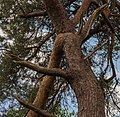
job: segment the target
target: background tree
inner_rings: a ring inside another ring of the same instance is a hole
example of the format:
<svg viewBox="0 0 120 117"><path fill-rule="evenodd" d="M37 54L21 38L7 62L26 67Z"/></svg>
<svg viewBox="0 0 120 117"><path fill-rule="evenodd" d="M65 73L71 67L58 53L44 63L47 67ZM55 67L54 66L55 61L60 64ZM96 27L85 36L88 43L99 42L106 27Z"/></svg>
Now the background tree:
<svg viewBox="0 0 120 117"><path fill-rule="evenodd" d="M24 115L27 117L48 116L74 116L75 112L68 113L66 110L70 107L68 103L76 105L76 99L77 97L78 111L78 116L83 117L81 116L99 117L119 115L119 95L116 89L119 85L119 76L116 71L120 69L115 63L119 63L120 37L119 39L120 23L120 3L116 0L111 1L105 0L64 0L40 0L22 0L24 1L16 0L0 0L0 15L1 13L0 25L5 35L0 37L1 62L0 69L0 77L1 83L0 87L1 95L0 99L2 115L13 116L19 117ZM66 100L71 97L72 102ZM19 101L21 105L16 102L15 98ZM28 108L25 111L24 107ZM29 108L32 111L28 111ZM21 98L25 100L24 102ZM13 96L18 95L20 96Z"/></svg>

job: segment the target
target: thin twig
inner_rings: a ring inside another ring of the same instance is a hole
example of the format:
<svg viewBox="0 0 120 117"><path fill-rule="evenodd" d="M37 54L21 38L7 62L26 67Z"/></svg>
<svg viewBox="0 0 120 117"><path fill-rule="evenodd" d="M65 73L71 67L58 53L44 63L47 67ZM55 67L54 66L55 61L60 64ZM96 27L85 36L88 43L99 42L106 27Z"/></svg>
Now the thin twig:
<svg viewBox="0 0 120 117"><path fill-rule="evenodd" d="M65 83L63 82L59 85L58 89L57 89L52 97L52 99L51 101L47 106L48 109L53 102L54 102L55 98L63 84Z"/></svg>
<svg viewBox="0 0 120 117"><path fill-rule="evenodd" d="M24 15L25 13L25 12L23 8L22 7L21 3L20 2L22 1L16 0L17 3Z"/></svg>
<svg viewBox="0 0 120 117"><path fill-rule="evenodd" d="M109 39L109 48L108 46L109 52L108 51L109 57L109 59L112 71L112 76L105 81L108 82L109 82L113 80L116 76L115 68L114 65L112 57L112 54L114 42L114 34L112 34L111 44Z"/></svg>
<svg viewBox="0 0 120 117"><path fill-rule="evenodd" d="M33 54L29 57L28 56L27 60L30 60L35 57L42 45L48 40L49 40L49 38L56 32L54 31L48 34L48 35L43 38L43 39L38 45L36 49Z"/></svg>
<svg viewBox="0 0 120 117"><path fill-rule="evenodd" d="M94 48L94 50L85 57L84 58L85 61L87 59L94 54L95 52L106 44L106 42Z"/></svg>
<svg viewBox="0 0 120 117"><path fill-rule="evenodd" d="M39 12L34 12L26 14L27 13L21 14L17 15L22 18L28 18L41 16L46 16L47 14L47 12L45 11L37 11Z"/></svg>
<svg viewBox="0 0 120 117"><path fill-rule="evenodd" d="M101 13L101 14L105 20L106 24L108 25L112 32L114 32L114 29L111 24L109 20L106 16L104 12ZM100 7L96 0L92 2L97 8Z"/></svg>

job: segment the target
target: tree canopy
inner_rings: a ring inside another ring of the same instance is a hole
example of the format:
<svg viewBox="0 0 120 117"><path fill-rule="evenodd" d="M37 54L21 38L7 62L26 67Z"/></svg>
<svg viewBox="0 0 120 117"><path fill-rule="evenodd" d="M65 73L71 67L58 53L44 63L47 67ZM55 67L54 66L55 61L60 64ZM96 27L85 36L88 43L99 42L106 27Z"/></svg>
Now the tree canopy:
<svg viewBox="0 0 120 117"><path fill-rule="evenodd" d="M114 117L120 116L120 93L119 89L120 83L120 28L120 1L116 0L56 0L60 5L53 4L48 0L0 0L0 27L3 33L3 35L0 34L0 97L0 116L4 116L11 117L11 116L20 117L27 115L29 113L29 109L34 110L28 107L34 100L40 85L46 75L57 76L47 95L47 101L44 108L48 112L50 112L45 114L59 115L59 117L74 117L77 115L78 109L77 97L67 78L70 77L65 73L70 66L68 58L65 56L70 56L67 54L61 54L62 52L58 50L57 57L54 59L60 59L59 65L52 63L52 68L49 64L50 59L52 55L53 50L60 47L62 42L59 42L60 45L55 45L55 41L59 34L71 32L76 34L84 36L84 40L80 43L78 43L80 48L82 52L82 58L84 58L85 64L90 67L95 75L97 80L100 84L104 92L105 108L106 116L110 117ZM51 8L47 7L47 4L51 4ZM65 52L68 51L66 46L65 47ZM61 12L58 13L59 9ZM78 42L76 39L76 43Z"/></svg>

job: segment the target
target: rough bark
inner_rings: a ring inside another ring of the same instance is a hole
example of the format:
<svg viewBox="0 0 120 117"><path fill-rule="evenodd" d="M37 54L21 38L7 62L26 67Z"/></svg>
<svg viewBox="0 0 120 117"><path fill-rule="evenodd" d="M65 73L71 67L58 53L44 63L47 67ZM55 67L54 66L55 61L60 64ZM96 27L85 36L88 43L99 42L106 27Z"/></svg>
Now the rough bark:
<svg viewBox="0 0 120 117"><path fill-rule="evenodd" d="M57 52L52 55L62 55L62 47L64 46L63 50L64 50L65 55L66 55L69 66L69 70L68 70L71 77L68 81L72 87L75 92L77 98L78 104L78 117L105 117L104 106L104 97L103 92L98 82L95 77L95 76L90 68L84 60L80 48L82 37L72 33L66 33L59 35L59 39L58 43L55 43L55 50L52 52ZM44 108L44 107L46 103L48 94L51 84L53 84L53 80L52 80L51 76L47 76L44 80L40 86L38 93L34 102L34 106L35 105L40 108ZM38 115L31 111L30 111L28 115L31 117L37 116ZM54 61L50 61L50 67L53 65L57 67L58 64L54 63L52 62ZM59 57L57 56L51 56L56 58L53 59L55 60L59 60ZM38 98L41 97L43 98Z"/></svg>
<svg viewBox="0 0 120 117"><path fill-rule="evenodd" d="M48 14L50 17L52 21L52 22L54 25L57 33L68 32L73 30L73 27L71 21L70 21L64 8L60 2L59 0L44 0ZM35 99L33 104L39 108L41 109L45 109L43 108L45 107L49 92L51 86L53 85L55 77L51 76L46 76L41 83ZM60 42L61 44L62 35L59 35L57 38L53 49L52 52L48 66L48 68L58 68L60 60L62 54L60 49L59 47L61 46ZM26 117L37 117L37 114L35 112L31 111L29 111Z"/></svg>
<svg viewBox="0 0 120 117"><path fill-rule="evenodd" d="M45 76L39 87L39 89L37 93L36 97L33 103L35 106L41 109L44 109L45 106L47 101L50 90L54 82L55 78L54 76ZM57 68L59 65L60 59L62 55L62 35L58 35L56 39L56 41L54 45L54 46L50 59L48 66L48 68ZM37 113L33 112L34 111L29 111L26 117L37 117Z"/></svg>
<svg viewBox="0 0 120 117"><path fill-rule="evenodd" d="M80 47L81 41L80 43L82 37L76 35L71 33L68 33L64 34L64 50L68 61L69 67L69 72L71 75L71 80L68 79L72 87L75 92L77 98L78 104L78 117L105 117L104 106L104 97L103 92L98 82L95 77L95 76L90 68L85 62L82 57L82 53L80 49Z"/></svg>
<svg viewBox="0 0 120 117"><path fill-rule="evenodd" d="M74 28L72 23L69 19L66 11L65 10L65 9L61 3L60 0L44 0L48 14L50 17L52 21L52 22L54 25L56 29L57 33L68 32L74 31L73 30Z"/></svg>
<svg viewBox="0 0 120 117"><path fill-rule="evenodd" d="M65 33L66 32L73 32L74 28L73 24L69 19L66 12L65 13L64 7L60 4L59 0L44 0L48 14L50 17L57 31L57 33L63 33L63 34L58 35L52 53L48 67L49 68L58 68L59 66L60 59L62 54L63 41L64 39L64 49L63 49L66 55L68 61L70 74L71 74L71 80L68 80L76 94L78 102L79 108L78 117L105 117L104 112L104 99L102 90L99 85L94 75L90 69L83 60L81 50L80 51L81 40L83 41L84 36L78 36L72 33ZM41 83L38 91L37 95L33 104L37 107L42 109L45 107L51 85L53 85L55 77L51 76L46 76ZM37 117L36 113L32 111L29 111L26 117ZM78 20L77 16L82 13L79 12L73 20L74 24L78 23L79 18ZM86 5L88 6L84 9L84 13L88 7L90 3Z"/></svg>
<svg viewBox="0 0 120 117"><path fill-rule="evenodd" d="M73 24L76 25L80 20L82 16L83 14L84 16L84 14L87 10L89 6L90 5L92 0L83 0L82 3L81 7L79 8L73 19Z"/></svg>

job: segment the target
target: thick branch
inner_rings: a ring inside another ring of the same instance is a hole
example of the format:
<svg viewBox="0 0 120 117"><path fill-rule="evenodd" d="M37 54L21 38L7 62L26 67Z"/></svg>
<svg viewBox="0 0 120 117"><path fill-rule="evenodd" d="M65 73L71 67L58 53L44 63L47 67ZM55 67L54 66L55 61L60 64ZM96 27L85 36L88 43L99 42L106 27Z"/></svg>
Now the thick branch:
<svg viewBox="0 0 120 117"><path fill-rule="evenodd" d="M67 15L67 13L64 7L60 1L58 0L49 0L51 1L47 0L43 0L46 6L47 14L46 11L35 12L27 14L21 14L20 17L28 18L31 17L40 16L44 16L48 14L49 15L51 19L53 24L54 24L55 27L57 32L59 33L60 32L66 32L70 31L70 32L74 30L72 24L72 23L69 19Z"/></svg>
<svg viewBox="0 0 120 117"><path fill-rule="evenodd" d="M38 108L33 105L34 104L27 103L19 97L18 96L14 96L17 100L17 102L18 100L20 104L29 109L32 110L40 115L41 115L45 117L58 117L56 116L52 115L44 110Z"/></svg>
<svg viewBox="0 0 120 117"><path fill-rule="evenodd" d="M67 11L66 13L65 9L60 1L61 0L43 0L46 6L46 7L48 14L50 17L52 21L52 22L54 25L58 33L61 32L66 32L70 31L70 32L74 30L72 24L72 23L69 19L67 15Z"/></svg>
<svg viewBox="0 0 120 117"><path fill-rule="evenodd" d="M54 83L55 77L53 76L45 76L42 81L43 82L40 82L39 90L38 91L35 99L33 103L36 107L43 109L44 109L44 108L46 105L48 99L49 93L52 89L53 91L52 87ZM63 39L63 35L61 34L59 35L58 35L55 41L51 55L50 60L48 66L48 68L58 68L59 66L59 62L60 64L61 57L63 53L62 48ZM31 111L29 111L26 117L37 117L37 114L35 112Z"/></svg>
<svg viewBox="0 0 120 117"><path fill-rule="evenodd" d="M82 16L86 11L91 3L91 0L83 0L81 7L79 8L73 19L73 22L74 26L78 23L79 23L80 20Z"/></svg>
<svg viewBox="0 0 120 117"><path fill-rule="evenodd" d="M102 31L103 32L107 31L107 29L101 29L101 25L104 25L105 22L101 21L100 24L97 25L94 29L90 29L90 31L87 37L82 41L81 45L87 41L89 39L91 39L89 38L93 36L93 35L98 33Z"/></svg>
<svg viewBox="0 0 120 117"><path fill-rule="evenodd" d="M104 12L102 11L108 7L108 5L106 4L96 9L93 13L89 18L88 20L85 24L83 29L82 32L81 32L84 37L83 39L84 39L88 36L92 25L96 19L97 16L102 12Z"/></svg>
<svg viewBox="0 0 120 117"><path fill-rule="evenodd" d="M26 13L22 14L20 14L18 15L22 18L28 18L42 16L46 16L47 15L47 11L35 11L37 12ZM69 0L64 6L66 7L67 6L73 3L75 0Z"/></svg>
<svg viewBox="0 0 120 117"><path fill-rule="evenodd" d="M48 68L42 67L36 64L23 60L14 55L10 54L7 54L5 55L15 63L23 66L31 69L38 72L48 75L56 76L67 77L66 72L63 71L63 70L56 68Z"/></svg>
<svg viewBox="0 0 120 117"><path fill-rule="evenodd" d="M57 68L48 68L42 67L36 64L26 61L15 61L13 60L14 63L21 65L25 67L27 67L35 71L48 75L59 76L63 77L67 77L66 74L67 73L62 70Z"/></svg>

